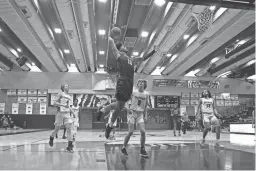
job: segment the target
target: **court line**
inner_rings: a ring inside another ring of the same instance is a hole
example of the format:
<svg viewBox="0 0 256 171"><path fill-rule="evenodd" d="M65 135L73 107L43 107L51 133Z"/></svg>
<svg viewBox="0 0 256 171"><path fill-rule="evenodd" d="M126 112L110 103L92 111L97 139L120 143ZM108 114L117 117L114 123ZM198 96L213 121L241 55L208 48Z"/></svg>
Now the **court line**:
<svg viewBox="0 0 256 171"><path fill-rule="evenodd" d="M8 150L16 148L27 145L27 144L21 144L19 145L14 146L16 147L12 147L2 150L3 151L8 151ZM28 144L32 145L34 143L42 141L49 139L50 138L43 138L45 139L41 139L39 140L33 141L29 143Z"/></svg>

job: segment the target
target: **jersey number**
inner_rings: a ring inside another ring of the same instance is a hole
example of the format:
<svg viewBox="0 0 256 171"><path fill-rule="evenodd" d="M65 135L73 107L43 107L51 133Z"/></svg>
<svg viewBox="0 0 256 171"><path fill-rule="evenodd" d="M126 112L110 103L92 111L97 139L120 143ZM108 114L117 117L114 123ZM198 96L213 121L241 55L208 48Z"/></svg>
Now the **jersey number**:
<svg viewBox="0 0 256 171"><path fill-rule="evenodd" d="M138 100L137 105L140 106L141 104L141 100Z"/></svg>
<svg viewBox="0 0 256 171"><path fill-rule="evenodd" d="M132 60L130 59L126 59L128 60L128 64L131 65L132 65Z"/></svg>
<svg viewBox="0 0 256 171"><path fill-rule="evenodd" d="M211 104L206 104L207 109L208 108L211 108Z"/></svg>

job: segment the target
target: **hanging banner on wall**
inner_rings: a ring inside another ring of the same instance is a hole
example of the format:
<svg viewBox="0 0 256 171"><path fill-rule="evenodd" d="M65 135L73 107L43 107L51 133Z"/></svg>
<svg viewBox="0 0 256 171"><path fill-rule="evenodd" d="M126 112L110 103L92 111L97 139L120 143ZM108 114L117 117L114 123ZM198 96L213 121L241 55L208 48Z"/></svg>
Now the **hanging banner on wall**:
<svg viewBox="0 0 256 171"><path fill-rule="evenodd" d="M27 97L18 97L18 103L27 103Z"/></svg>
<svg viewBox="0 0 256 171"><path fill-rule="evenodd" d="M232 104L231 100L225 100L225 106L232 106Z"/></svg>
<svg viewBox="0 0 256 171"><path fill-rule="evenodd" d="M224 106L224 100L216 100L216 106Z"/></svg>
<svg viewBox="0 0 256 171"><path fill-rule="evenodd" d="M239 105L239 101L237 100L233 101L232 102L233 107L234 106L238 106Z"/></svg>
<svg viewBox="0 0 256 171"><path fill-rule="evenodd" d="M189 103L189 100L181 99L181 105L187 106L191 105Z"/></svg>
<svg viewBox="0 0 256 171"><path fill-rule="evenodd" d="M191 100L190 102L191 106L197 106L199 104L199 100Z"/></svg>
<svg viewBox="0 0 256 171"><path fill-rule="evenodd" d="M28 97L28 103L37 103L37 97Z"/></svg>
<svg viewBox="0 0 256 171"><path fill-rule="evenodd" d="M38 96L47 96L47 93L48 91L44 89L39 89L38 92Z"/></svg>
<svg viewBox="0 0 256 171"><path fill-rule="evenodd" d="M19 110L19 103L12 103L12 114L18 114Z"/></svg>
<svg viewBox="0 0 256 171"><path fill-rule="evenodd" d="M199 99L200 95L199 97L199 93L192 93L190 95L192 100L193 99Z"/></svg>
<svg viewBox="0 0 256 171"><path fill-rule="evenodd" d="M50 94L50 100L51 98L50 105L54 105L55 99L56 101L57 94Z"/></svg>
<svg viewBox="0 0 256 171"><path fill-rule="evenodd" d="M33 90L28 90L28 96L37 96L37 90L35 89L31 89Z"/></svg>
<svg viewBox="0 0 256 171"><path fill-rule="evenodd" d="M16 89L11 89L7 90L7 95L10 96L16 96Z"/></svg>
<svg viewBox="0 0 256 171"><path fill-rule="evenodd" d="M238 100L238 95L231 94L230 97L231 100Z"/></svg>
<svg viewBox="0 0 256 171"><path fill-rule="evenodd" d="M38 103L47 103L47 97L38 97Z"/></svg>
<svg viewBox="0 0 256 171"><path fill-rule="evenodd" d="M189 99L190 97L190 93L186 92L182 92L181 97L182 95L182 99Z"/></svg>
<svg viewBox="0 0 256 171"><path fill-rule="evenodd" d="M153 86L156 87L188 87L188 82L187 80L183 80L169 79L154 79L153 82Z"/></svg>
<svg viewBox="0 0 256 171"><path fill-rule="evenodd" d="M0 103L0 114L4 114L5 110L5 103Z"/></svg>
<svg viewBox="0 0 256 171"><path fill-rule="evenodd" d="M46 110L47 108L46 103L41 103L40 106L40 114L42 115L46 115Z"/></svg>
<svg viewBox="0 0 256 171"><path fill-rule="evenodd" d="M18 90L17 95L20 96L27 96L27 90Z"/></svg>
<svg viewBox="0 0 256 171"><path fill-rule="evenodd" d="M220 88L220 83L218 82L205 81L199 80L192 80L188 81L188 88L200 88L205 89L209 88L218 89Z"/></svg>
<svg viewBox="0 0 256 171"><path fill-rule="evenodd" d="M181 105L180 108L180 114L184 114L182 113L186 112L186 106L185 105Z"/></svg>
<svg viewBox="0 0 256 171"><path fill-rule="evenodd" d="M26 106L26 114L32 114L33 108L33 104L31 103L27 103Z"/></svg>

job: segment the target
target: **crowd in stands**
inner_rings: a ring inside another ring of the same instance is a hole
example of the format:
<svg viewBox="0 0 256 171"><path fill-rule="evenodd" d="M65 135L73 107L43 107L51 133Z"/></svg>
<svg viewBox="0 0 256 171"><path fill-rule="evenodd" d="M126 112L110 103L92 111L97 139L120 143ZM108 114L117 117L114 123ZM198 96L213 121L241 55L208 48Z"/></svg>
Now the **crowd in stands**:
<svg viewBox="0 0 256 171"><path fill-rule="evenodd" d="M9 128L16 128L15 124L14 123L14 122L10 116L11 115L6 115L6 114L2 116L0 120L0 128L5 128L7 130Z"/></svg>

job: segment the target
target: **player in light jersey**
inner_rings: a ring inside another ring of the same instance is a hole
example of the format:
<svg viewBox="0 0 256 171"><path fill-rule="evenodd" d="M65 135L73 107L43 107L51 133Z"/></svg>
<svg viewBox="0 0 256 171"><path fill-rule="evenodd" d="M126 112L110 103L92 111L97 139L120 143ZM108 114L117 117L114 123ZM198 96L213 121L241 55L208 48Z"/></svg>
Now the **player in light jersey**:
<svg viewBox="0 0 256 171"><path fill-rule="evenodd" d="M201 120L203 120L204 131L203 132L203 139L201 143L202 146L204 146L205 142L205 138L207 135L207 134L211 127L212 124L214 128L215 126L216 128L216 138L217 140L215 144L216 147L223 147L220 143L220 122L218 118L221 116L217 113L214 100L211 95L211 94L208 90L204 90L202 93L202 95L199 101L197 117L198 118Z"/></svg>
<svg viewBox="0 0 256 171"><path fill-rule="evenodd" d="M128 145L129 140L133 133L134 129L134 124L136 123L140 128L141 138L140 140L141 144L141 148L140 155L144 157L148 157L148 155L146 151L145 150L145 139L146 141L145 132L145 126L144 122L148 121L147 120L147 107L149 94L144 91L146 89L147 85L147 84L146 80L138 80L137 84L138 90L134 90L131 97L130 103L130 107L127 106L129 102L126 105L127 113L128 133L124 140L123 149L122 147L121 151L124 156L128 156L126 149L127 143Z"/></svg>
<svg viewBox="0 0 256 171"><path fill-rule="evenodd" d="M58 94L54 103L54 105L59 107L59 111L57 114L55 122L55 128L50 137L49 144L51 146L53 146L53 141L56 134L59 130L62 124L64 123L65 128L66 126L67 131L68 147L66 148L68 152L73 152L73 136L72 134L73 120L70 115L71 110L70 107L71 97L68 93L69 89L69 87L66 83L66 85L61 85L61 88L62 92Z"/></svg>
<svg viewBox="0 0 256 171"><path fill-rule="evenodd" d="M77 129L79 126L79 109L80 107L78 105L78 99L75 99L73 103L73 105L71 109L71 113L73 114L73 140L75 141L77 133Z"/></svg>

